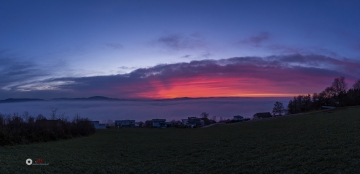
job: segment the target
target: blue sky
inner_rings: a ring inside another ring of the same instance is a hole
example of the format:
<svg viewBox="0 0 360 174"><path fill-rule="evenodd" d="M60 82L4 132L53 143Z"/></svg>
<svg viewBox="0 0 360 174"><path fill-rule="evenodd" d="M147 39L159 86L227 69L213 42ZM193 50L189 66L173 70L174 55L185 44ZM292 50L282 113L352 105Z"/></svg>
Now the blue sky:
<svg viewBox="0 0 360 174"><path fill-rule="evenodd" d="M23 88L26 91L49 92L55 95L64 88L60 84L77 83L75 79L67 82L59 80L55 83L49 83L50 79L63 78L78 78L100 76L106 78L115 75L126 75L138 69L145 68L153 68L157 65L164 64L190 63L195 60L199 61L207 59L216 60L238 57L259 57L295 55L320 55L347 62L352 62L356 65L360 60L360 1L351 0L345 1L336 0L312 1L212 1L187 0L183 1L176 0L112 1L67 1L63 0L55 1L2 1L0 3L0 64L0 72L2 72L0 83L1 93L18 96L40 96L44 95L25 94ZM325 63L319 63L317 69L330 69L336 71L335 75L347 75L350 81L360 77L357 71L345 73ZM24 70L14 70L15 66Z"/></svg>

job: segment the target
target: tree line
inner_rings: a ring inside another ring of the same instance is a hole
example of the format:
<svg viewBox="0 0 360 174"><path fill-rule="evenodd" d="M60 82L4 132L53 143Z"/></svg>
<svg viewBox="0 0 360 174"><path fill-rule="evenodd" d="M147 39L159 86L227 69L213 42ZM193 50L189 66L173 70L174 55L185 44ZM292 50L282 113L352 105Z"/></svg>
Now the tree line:
<svg viewBox="0 0 360 174"><path fill-rule="evenodd" d="M53 141L61 139L69 139L74 137L87 136L95 133L95 128L87 118L82 118L77 114L71 121L66 117L64 117L64 113L60 118L56 113L56 109L52 110L51 119L48 120L47 118L40 114L36 117L30 116L28 112L26 112L22 115L15 113L12 115L5 115L0 113L0 145L2 146L6 145L25 144L36 142L42 142Z"/></svg>
<svg viewBox="0 0 360 174"><path fill-rule="evenodd" d="M322 92L304 95L299 95L290 100L287 107L290 114L305 112L307 111L321 109L322 106L333 106L338 107L349 106L360 105L360 79L355 82L352 87L348 89L348 85L345 81L345 77L339 77L334 79L334 80L330 86L325 88Z"/></svg>

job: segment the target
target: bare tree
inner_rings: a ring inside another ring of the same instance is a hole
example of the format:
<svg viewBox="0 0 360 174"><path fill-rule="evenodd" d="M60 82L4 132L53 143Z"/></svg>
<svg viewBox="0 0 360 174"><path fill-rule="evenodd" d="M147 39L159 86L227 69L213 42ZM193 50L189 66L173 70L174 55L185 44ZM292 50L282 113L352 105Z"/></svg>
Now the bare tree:
<svg viewBox="0 0 360 174"><path fill-rule="evenodd" d="M353 88L355 90L360 90L360 79L358 80L354 83Z"/></svg>
<svg viewBox="0 0 360 174"><path fill-rule="evenodd" d="M336 95L335 90L332 86L330 87L326 87L324 91L323 92L324 97L328 99L329 99L335 96Z"/></svg>
<svg viewBox="0 0 360 174"><path fill-rule="evenodd" d="M76 113L76 114L73 119L72 122L74 123L78 123L81 119L81 117L79 113Z"/></svg>
<svg viewBox="0 0 360 174"><path fill-rule="evenodd" d="M277 114L281 116L284 109L283 104L280 102L276 101L276 103L274 105L273 111L272 111L274 116Z"/></svg>
<svg viewBox="0 0 360 174"><path fill-rule="evenodd" d="M312 102L311 101L311 97L309 93L307 96L304 96L304 106L306 111L307 111L311 110L311 106Z"/></svg>
<svg viewBox="0 0 360 174"><path fill-rule="evenodd" d="M346 102L344 101L346 96L347 90L347 85L344 77L338 77L340 78L335 78L333 84L332 82L332 87L334 91L334 95L335 105L342 106L344 106Z"/></svg>
<svg viewBox="0 0 360 174"><path fill-rule="evenodd" d="M51 120L56 120L57 108L56 108L52 110L51 113Z"/></svg>
<svg viewBox="0 0 360 174"><path fill-rule="evenodd" d="M347 89L347 85L345 81L345 77L338 77L340 78L335 78L333 84L332 82L332 86L331 87L333 88L335 96L339 96L338 95L346 93Z"/></svg>
<svg viewBox="0 0 360 174"><path fill-rule="evenodd" d="M46 117L45 117L41 114L39 114L36 118L36 120L47 120Z"/></svg>
<svg viewBox="0 0 360 174"><path fill-rule="evenodd" d="M204 112L200 114L202 118L208 118L209 114L209 113Z"/></svg>
<svg viewBox="0 0 360 174"><path fill-rule="evenodd" d="M63 121L66 122L68 121L68 117L65 117L65 113L62 113L58 118Z"/></svg>
<svg viewBox="0 0 360 174"><path fill-rule="evenodd" d="M29 116L29 112L27 111L25 111L22 116L24 120L28 120L30 115Z"/></svg>

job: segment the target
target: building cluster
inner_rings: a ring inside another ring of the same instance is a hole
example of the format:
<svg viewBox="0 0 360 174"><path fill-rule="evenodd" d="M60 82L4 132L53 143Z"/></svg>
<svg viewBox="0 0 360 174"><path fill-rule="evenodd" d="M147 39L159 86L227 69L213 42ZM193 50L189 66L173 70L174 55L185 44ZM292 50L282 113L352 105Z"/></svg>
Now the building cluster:
<svg viewBox="0 0 360 174"><path fill-rule="evenodd" d="M114 126L117 128L126 127L147 127L160 128L164 128L176 126L190 127L192 128L196 127L200 127L204 126L204 120L203 120L200 118L192 117L188 117L188 119L182 119L182 121L166 121L166 119L154 119L145 121L145 123L139 122L135 122L135 120L115 120Z"/></svg>
<svg viewBox="0 0 360 174"><path fill-rule="evenodd" d="M181 121L166 121L166 119L154 119L145 121L145 123L141 122L135 122L135 120L115 120L113 124L110 125L100 124L99 121L91 121L95 128L98 129L106 129L107 126L119 128L126 127L150 127L157 128L178 127L186 127L191 128L202 127L208 124L212 124L216 123L215 121L205 118L189 117L186 119L181 119ZM246 118L242 116L238 115L234 116L232 120L224 120L219 122L223 122L228 123L234 122L250 121L250 118ZM253 118L254 120L259 119L263 119L273 117L270 113L271 112L261 112L263 113L258 113L254 114Z"/></svg>

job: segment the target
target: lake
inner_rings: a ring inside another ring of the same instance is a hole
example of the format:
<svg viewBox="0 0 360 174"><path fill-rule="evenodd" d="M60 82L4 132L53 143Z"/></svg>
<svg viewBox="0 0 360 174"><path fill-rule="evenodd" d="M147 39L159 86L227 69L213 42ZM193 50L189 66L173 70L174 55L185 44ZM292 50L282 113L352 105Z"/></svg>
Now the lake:
<svg viewBox="0 0 360 174"><path fill-rule="evenodd" d="M36 117L38 114L42 114L48 118L50 118L51 110L57 109L59 114L65 113L65 117L71 119L78 113L82 117L86 117L92 120L98 120L102 122L106 120L111 120L134 119L137 121L144 121L156 118L165 118L167 121L183 119L189 117L199 117L202 112L210 113L209 118L216 116L217 122L221 117L224 119L231 119L235 115L240 115L251 119L256 112L271 112L275 102L278 101L282 102L285 108L291 98L212 98L208 99L197 99L175 100L151 101L51 101L20 102L14 103L0 103L0 113L7 114L19 113L21 116L26 110L31 115Z"/></svg>

